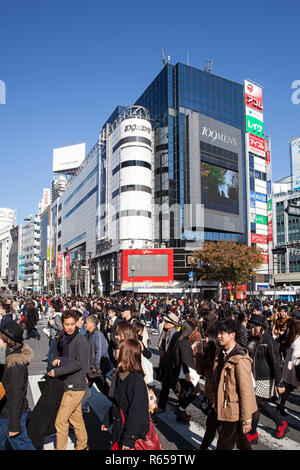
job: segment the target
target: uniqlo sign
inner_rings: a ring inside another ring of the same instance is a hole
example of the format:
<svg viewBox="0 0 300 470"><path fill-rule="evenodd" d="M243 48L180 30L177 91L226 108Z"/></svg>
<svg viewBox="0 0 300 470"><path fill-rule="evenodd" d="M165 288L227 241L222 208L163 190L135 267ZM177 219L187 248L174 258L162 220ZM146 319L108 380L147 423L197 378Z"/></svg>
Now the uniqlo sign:
<svg viewBox="0 0 300 470"><path fill-rule="evenodd" d="M250 107L256 110L257 111L263 112L262 92L262 88L246 80L244 82L245 104L245 105Z"/></svg>
<svg viewBox="0 0 300 470"><path fill-rule="evenodd" d="M249 137L248 139L249 151L254 153L258 155L259 156L265 157L265 140L262 138L253 134L249 133L248 135Z"/></svg>

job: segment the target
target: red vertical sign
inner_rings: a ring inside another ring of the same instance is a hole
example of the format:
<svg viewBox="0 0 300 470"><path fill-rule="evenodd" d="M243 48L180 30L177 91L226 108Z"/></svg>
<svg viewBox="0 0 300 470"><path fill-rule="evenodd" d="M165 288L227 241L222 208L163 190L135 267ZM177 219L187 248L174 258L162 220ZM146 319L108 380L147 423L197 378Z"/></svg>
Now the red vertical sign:
<svg viewBox="0 0 300 470"><path fill-rule="evenodd" d="M71 277L70 274L70 254L67 254L66 259L66 276L69 281Z"/></svg>
<svg viewBox="0 0 300 470"><path fill-rule="evenodd" d="M63 254L59 253L57 255L57 278L59 279L61 278L62 270L62 255Z"/></svg>

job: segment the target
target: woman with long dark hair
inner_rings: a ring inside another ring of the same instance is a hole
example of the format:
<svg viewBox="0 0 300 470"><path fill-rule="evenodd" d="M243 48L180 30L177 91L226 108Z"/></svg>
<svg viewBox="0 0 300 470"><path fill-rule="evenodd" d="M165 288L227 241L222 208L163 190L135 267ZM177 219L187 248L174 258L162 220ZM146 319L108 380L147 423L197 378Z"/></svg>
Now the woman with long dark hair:
<svg viewBox="0 0 300 470"><path fill-rule="evenodd" d="M148 403L148 394L146 385L144 379L144 373L142 368L141 357L142 354L140 342L135 339L128 339L120 342L116 371L116 378L112 392L113 398L113 405L105 417L100 430L105 431L112 425L112 441L115 445L114 449L125 450L133 449L137 440L141 439L145 440L150 427L150 423Z"/></svg>
<svg viewBox="0 0 300 470"><path fill-rule="evenodd" d="M285 392L281 395L281 399L280 403L277 407L283 417L288 415L285 410L285 404L291 392L300 386L300 381L296 374L295 366L300 364L300 310L294 311L294 316L290 323L289 331L286 343L287 351L285 360L283 368L282 378L285 385Z"/></svg>
<svg viewBox="0 0 300 470"><path fill-rule="evenodd" d="M217 430L217 415L216 411L212 406L214 398L213 373L214 362L218 349L219 345L217 337L219 332L215 329L211 329L206 332L204 342L199 344L198 348L199 354L202 360L199 364L200 368L196 370L200 375L204 376L205 380L204 397L201 403L201 410L207 415L206 426L206 431L201 444L198 450L207 450L215 438Z"/></svg>
<svg viewBox="0 0 300 470"><path fill-rule="evenodd" d="M177 384L176 389L179 401L177 411L176 409L177 421L178 421L188 424L192 417L186 413L186 409L195 399L200 393L200 388L199 383L193 385L193 378L191 377L191 373L196 372L196 366L193 354L193 350L189 340L190 336L194 333L196 326L194 322L188 319L181 327L180 334L174 346L174 364L177 376L180 377L180 370L182 369L185 378L179 378Z"/></svg>

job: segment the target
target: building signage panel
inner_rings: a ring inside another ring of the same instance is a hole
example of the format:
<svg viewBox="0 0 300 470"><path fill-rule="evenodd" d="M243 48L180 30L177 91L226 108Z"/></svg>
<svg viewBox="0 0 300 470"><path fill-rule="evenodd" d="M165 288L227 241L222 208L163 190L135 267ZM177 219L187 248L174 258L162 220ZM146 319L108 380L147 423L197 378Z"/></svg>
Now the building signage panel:
<svg viewBox="0 0 300 470"><path fill-rule="evenodd" d="M67 254L66 259L66 276L69 281L71 279L70 270L70 254Z"/></svg>
<svg viewBox="0 0 300 470"><path fill-rule="evenodd" d="M255 200L261 202L267 203L267 195L262 193L257 193L259 192L255 193Z"/></svg>
<svg viewBox="0 0 300 470"><path fill-rule="evenodd" d="M262 138L251 133L247 133L248 137L248 141L249 151L259 156L265 157L265 140Z"/></svg>
<svg viewBox="0 0 300 470"><path fill-rule="evenodd" d="M263 235L259 234L251 233L251 243L266 244L268 243L268 239L267 235Z"/></svg>
<svg viewBox="0 0 300 470"><path fill-rule="evenodd" d="M266 225L268 224L268 220L267 216L263 216L263 215L256 214L255 219L255 223Z"/></svg>
<svg viewBox="0 0 300 470"><path fill-rule="evenodd" d="M256 135L260 137L263 137L264 135L264 131L263 124L262 120L259 120L256 118L255 117L246 115L246 132L248 132Z"/></svg>
<svg viewBox="0 0 300 470"><path fill-rule="evenodd" d="M58 253L57 256L57 278L59 279L61 278L62 270L62 253Z"/></svg>
<svg viewBox="0 0 300 470"><path fill-rule="evenodd" d="M249 81L245 80L244 83L245 101L245 105L252 108L253 109L262 113L263 111L262 90L262 88Z"/></svg>

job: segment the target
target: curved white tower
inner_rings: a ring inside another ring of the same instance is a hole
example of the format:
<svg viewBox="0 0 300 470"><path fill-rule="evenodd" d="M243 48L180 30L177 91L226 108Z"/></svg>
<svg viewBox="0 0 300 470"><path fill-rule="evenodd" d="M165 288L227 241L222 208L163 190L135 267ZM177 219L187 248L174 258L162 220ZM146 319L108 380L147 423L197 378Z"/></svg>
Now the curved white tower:
<svg viewBox="0 0 300 470"><path fill-rule="evenodd" d="M114 129L111 136L112 166L112 203L115 208L115 221L118 226L115 232L120 244L120 249L149 247L152 240L152 158L153 134L150 120L147 110L139 106L132 106L123 111L114 125Z"/></svg>

